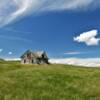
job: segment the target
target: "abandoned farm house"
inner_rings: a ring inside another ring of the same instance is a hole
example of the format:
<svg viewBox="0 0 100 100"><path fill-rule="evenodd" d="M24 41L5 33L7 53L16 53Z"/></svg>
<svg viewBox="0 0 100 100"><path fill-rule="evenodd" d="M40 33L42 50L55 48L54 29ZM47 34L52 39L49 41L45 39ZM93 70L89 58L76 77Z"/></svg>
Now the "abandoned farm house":
<svg viewBox="0 0 100 100"><path fill-rule="evenodd" d="M49 64L48 59L46 52L42 51L38 51L34 52L31 50L27 50L21 57L21 63L24 64Z"/></svg>

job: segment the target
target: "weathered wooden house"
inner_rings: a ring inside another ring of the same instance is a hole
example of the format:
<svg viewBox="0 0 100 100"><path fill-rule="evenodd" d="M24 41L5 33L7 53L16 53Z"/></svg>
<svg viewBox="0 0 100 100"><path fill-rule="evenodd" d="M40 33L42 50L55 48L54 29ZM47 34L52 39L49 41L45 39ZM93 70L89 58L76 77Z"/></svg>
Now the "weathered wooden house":
<svg viewBox="0 0 100 100"><path fill-rule="evenodd" d="M38 51L34 52L31 50L27 50L21 57L21 63L24 64L49 64L48 59L46 52L42 51Z"/></svg>

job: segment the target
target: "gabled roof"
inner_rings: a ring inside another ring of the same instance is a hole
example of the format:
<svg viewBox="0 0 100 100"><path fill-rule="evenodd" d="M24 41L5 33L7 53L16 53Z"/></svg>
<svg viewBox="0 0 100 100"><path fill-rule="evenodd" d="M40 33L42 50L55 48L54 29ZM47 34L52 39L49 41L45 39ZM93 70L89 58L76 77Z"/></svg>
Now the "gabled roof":
<svg viewBox="0 0 100 100"><path fill-rule="evenodd" d="M21 57L22 58L24 58L26 54L27 55L29 53L30 53L34 56L33 57L37 58L41 58L44 53L47 59L48 58L45 52L46 51L36 51L34 52L30 49L26 51Z"/></svg>
<svg viewBox="0 0 100 100"><path fill-rule="evenodd" d="M26 51L20 58L23 58L26 54L31 53L32 53L34 52L30 49Z"/></svg>
<svg viewBox="0 0 100 100"><path fill-rule="evenodd" d="M44 51L35 51L37 52L33 52L33 55L36 57L42 57L42 56L44 53Z"/></svg>

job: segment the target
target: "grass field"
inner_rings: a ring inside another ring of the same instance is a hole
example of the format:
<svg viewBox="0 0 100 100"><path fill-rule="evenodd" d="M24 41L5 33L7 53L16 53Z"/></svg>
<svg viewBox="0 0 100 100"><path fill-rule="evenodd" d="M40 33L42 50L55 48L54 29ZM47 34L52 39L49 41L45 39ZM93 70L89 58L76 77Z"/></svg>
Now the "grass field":
<svg viewBox="0 0 100 100"><path fill-rule="evenodd" d="M0 62L0 100L100 100L100 68L89 68L72 66L64 65L22 65L18 62Z"/></svg>

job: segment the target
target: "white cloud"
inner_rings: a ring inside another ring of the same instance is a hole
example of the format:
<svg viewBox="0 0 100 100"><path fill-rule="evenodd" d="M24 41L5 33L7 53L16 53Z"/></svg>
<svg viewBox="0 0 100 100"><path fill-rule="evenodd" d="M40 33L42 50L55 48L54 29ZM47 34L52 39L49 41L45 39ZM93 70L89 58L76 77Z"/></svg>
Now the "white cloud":
<svg viewBox="0 0 100 100"><path fill-rule="evenodd" d="M32 34L32 32L30 31L26 31L14 29L13 27L5 27L7 28L2 28L2 29L7 31L10 32L18 33L23 34L21 33L28 34Z"/></svg>
<svg viewBox="0 0 100 100"><path fill-rule="evenodd" d="M22 59L18 58L5 58L6 61L20 61Z"/></svg>
<svg viewBox="0 0 100 100"><path fill-rule="evenodd" d="M78 52L75 51L71 52L67 52L63 54L69 55L73 55L82 54L84 52Z"/></svg>
<svg viewBox="0 0 100 100"><path fill-rule="evenodd" d="M2 50L4 49L0 49L0 52L4 51Z"/></svg>
<svg viewBox="0 0 100 100"><path fill-rule="evenodd" d="M20 37L8 36L4 35L0 35L0 39L7 40L20 41L26 42L29 43L27 42L31 43L31 40L29 40L25 38Z"/></svg>
<svg viewBox="0 0 100 100"><path fill-rule="evenodd" d="M100 67L100 58L64 58L60 59L56 58L57 59L51 59L48 61L52 64L64 64L73 65L87 67ZM14 61L19 60L19 61L22 59L18 58L5 58L6 61L12 61L13 60Z"/></svg>
<svg viewBox="0 0 100 100"><path fill-rule="evenodd" d="M8 52L9 55L12 55L12 52Z"/></svg>
<svg viewBox="0 0 100 100"><path fill-rule="evenodd" d="M19 18L28 15L26 14L34 13L34 14L45 11L54 11L69 10L84 10L100 7L99 4L100 6L100 0L96 1L97 0L11 0L13 1L9 0L1 0L0 3L0 26L6 25L7 24L15 20L19 19Z"/></svg>
<svg viewBox="0 0 100 100"><path fill-rule="evenodd" d="M63 64L76 65L81 66L94 67L100 67L100 58L65 58L61 59L50 59L49 62L53 64Z"/></svg>
<svg viewBox="0 0 100 100"><path fill-rule="evenodd" d="M89 46L96 45L98 45L100 41L100 38L95 37L98 35L98 31L96 30L90 30L92 31L85 32L76 37L74 37L74 41L81 43L84 43Z"/></svg>

